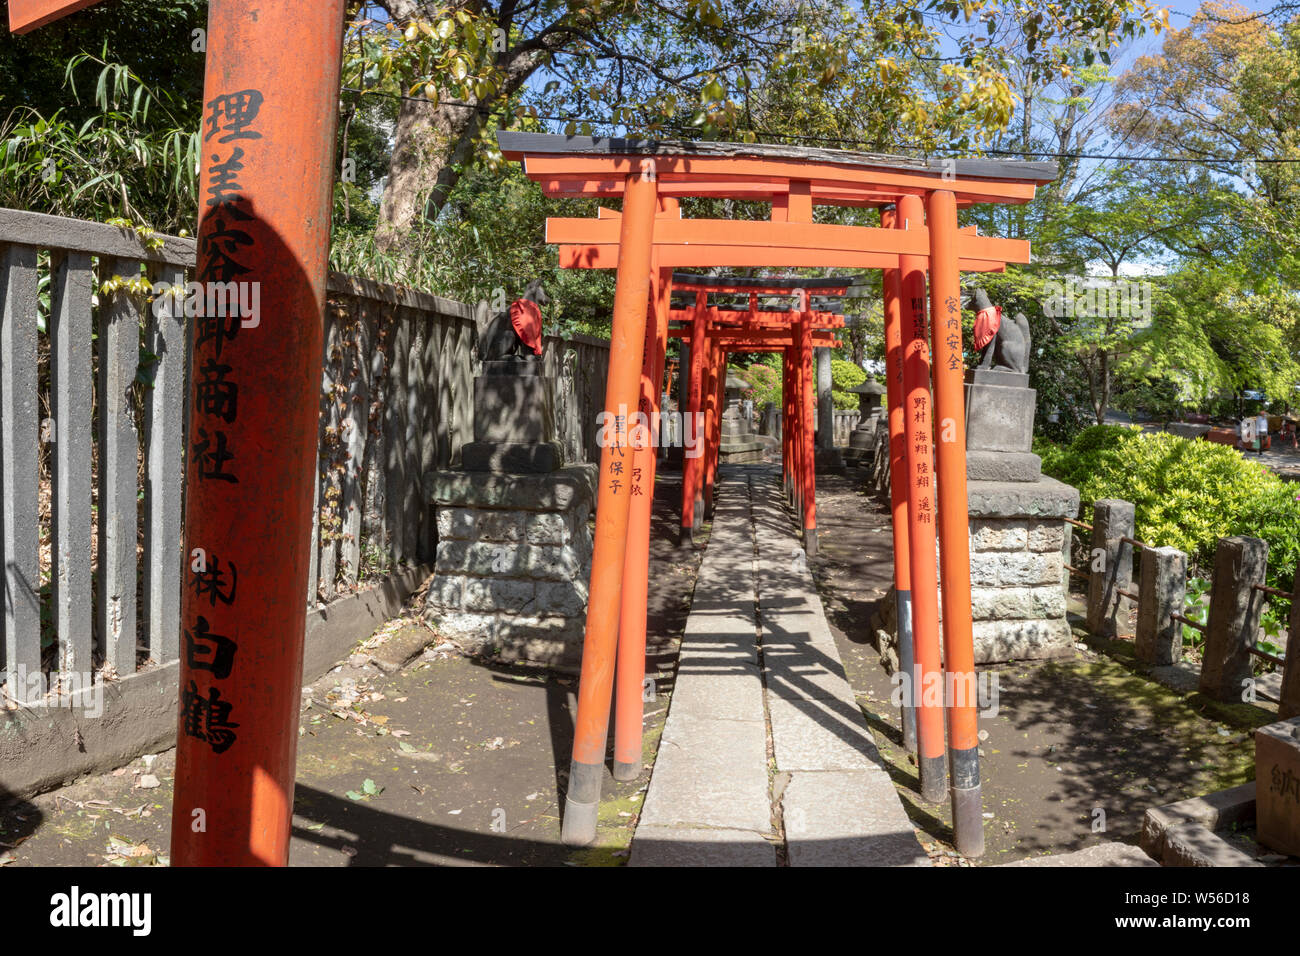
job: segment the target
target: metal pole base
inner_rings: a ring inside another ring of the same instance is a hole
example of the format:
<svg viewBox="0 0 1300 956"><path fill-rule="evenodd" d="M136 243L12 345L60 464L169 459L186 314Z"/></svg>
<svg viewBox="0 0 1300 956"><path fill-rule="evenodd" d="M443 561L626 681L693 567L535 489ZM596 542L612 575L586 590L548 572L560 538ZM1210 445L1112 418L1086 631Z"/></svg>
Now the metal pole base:
<svg viewBox="0 0 1300 956"><path fill-rule="evenodd" d="M914 678L915 669L912 627L912 600L910 591L901 590L896 592L896 631L898 638L897 652L904 685L903 705L901 711L902 738L905 751L913 754L917 753L917 732L915 703L918 692Z"/></svg>
<svg viewBox="0 0 1300 956"><path fill-rule="evenodd" d="M808 558L816 557L818 548L817 529L815 528L804 528L803 532L805 553Z"/></svg>
<svg viewBox="0 0 1300 956"><path fill-rule="evenodd" d="M943 754L933 757L918 757L918 765L922 799L930 803L942 803L947 796L946 761Z"/></svg>
<svg viewBox="0 0 1300 956"><path fill-rule="evenodd" d="M949 754L952 785L951 796L955 846L963 856L973 858L982 855L984 846L980 775L978 747L970 747L962 750L952 749Z"/></svg>
<svg viewBox="0 0 1300 956"><path fill-rule="evenodd" d="M563 817L561 838L565 845L577 847L590 845L596 839L599 799L604 766L596 764L584 764L572 761Z"/></svg>
<svg viewBox="0 0 1300 956"><path fill-rule="evenodd" d="M613 763L612 774L615 780L622 782L629 782L637 779L641 771L642 765L641 761L624 762L616 760Z"/></svg>
<svg viewBox="0 0 1300 956"><path fill-rule="evenodd" d="M984 849L984 842L981 789L978 783L975 787L967 789L958 789L954 787L951 791L951 802L953 815L954 841L957 850L963 857L974 858L982 856Z"/></svg>

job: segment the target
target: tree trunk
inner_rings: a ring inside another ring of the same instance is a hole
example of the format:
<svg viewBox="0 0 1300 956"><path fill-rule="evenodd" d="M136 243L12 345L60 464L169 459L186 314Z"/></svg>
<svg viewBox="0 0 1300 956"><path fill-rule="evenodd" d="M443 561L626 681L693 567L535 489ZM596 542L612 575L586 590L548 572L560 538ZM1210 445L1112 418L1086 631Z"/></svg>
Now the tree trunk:
<svg viewBox="0 0 1300 956"><path fill-rule="evenodd" d="M472 97L464 101L449 102L442 89L438 107L420 98L402 99L395 130L393 154L381 199L376 232L376 244L385 251L402 245L413 227L426 216L435 217L458 179L460 166L470 159L475 137L481 130L485 116L500 101L514 94L543 60L545 53L535 41L497 54L496 64L503 74L499 89L482 102ZM394 22L402 27L429 13L423 0L376 0ZM511 17L505 13L500 26L508 31Z"/></svg>
<svg viewBox="0 0 1300 956"><path fill-rule="evenodd" d="M399 247L430 205L435 216L458 178L456 166L467 158L481 119L477 109L455 104L440 103L436 108L428 101L408 99L402 101L395 129L395 143L388 176L381 198L376 235L377 244L384 250Z"/></svg>

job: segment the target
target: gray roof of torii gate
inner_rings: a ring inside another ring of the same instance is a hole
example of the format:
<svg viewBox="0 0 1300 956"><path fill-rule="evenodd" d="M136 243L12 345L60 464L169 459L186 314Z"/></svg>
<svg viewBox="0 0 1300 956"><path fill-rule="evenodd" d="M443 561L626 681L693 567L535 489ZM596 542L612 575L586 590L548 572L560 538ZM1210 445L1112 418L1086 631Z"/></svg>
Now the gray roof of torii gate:
<svg viewBox="0 0 1300 956"><path fill-rule="evenodd" d="M774 144L755 144L709 141L661 140L627 137L593 137L510 131L501 131L496 134L502 152L572 154L749 157L809 161L878 168L906 172L951 175L961 178L1051 181L1058 177L1057 163L983 158L933 159L908 157L889 154Z"/></svg>

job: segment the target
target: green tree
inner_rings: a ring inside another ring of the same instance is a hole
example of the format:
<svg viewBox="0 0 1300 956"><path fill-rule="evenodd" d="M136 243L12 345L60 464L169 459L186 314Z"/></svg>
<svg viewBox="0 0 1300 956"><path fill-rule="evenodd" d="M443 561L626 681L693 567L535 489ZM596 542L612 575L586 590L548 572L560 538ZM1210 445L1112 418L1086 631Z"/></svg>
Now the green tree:
<svg viewBox="0 0 1300 956"><path fill-rule="evenodd" d="M1014 101L1005 73L1009 57L993 39L1001 24L1019 21L1026 37L1025 56L1044 77L1060 71L1069 58L1062 52L1087 35L1102 49L1163 21L1149 0L1026 0L1012 8L992 0L927 0L919 6L900 0L854 8L836 0L782 6L753 0L690 0L680 5L625 0L441 3L412 0L379 0L361 5L349 36L349 83L382 93L402 95L390 174L380 205L380 246L401 245L424 212L436 213L473 156L498 161L491 133L526 116L573 116L569 133L624 128L647 134L693 130L696 136L759 139L792 133L844 137L867 144L967 147L1008 122ZM944 27L961 23L959 58L943 57Z"/></svg>

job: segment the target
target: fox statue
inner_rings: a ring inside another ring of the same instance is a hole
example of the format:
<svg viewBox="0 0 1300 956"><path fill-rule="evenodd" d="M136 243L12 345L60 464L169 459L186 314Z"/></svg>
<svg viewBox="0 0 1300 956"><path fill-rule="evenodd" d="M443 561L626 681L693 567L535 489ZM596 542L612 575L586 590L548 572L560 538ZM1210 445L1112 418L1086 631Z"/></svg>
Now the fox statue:
<svg viewBox="0 0 1300 956"><path fill-rule="evenodd" d="M1017 313L1011 322L1002 322L1002 309L992 305L986 293L982 288L976 287L973 291L974 304L977 311L977 316L974 331L974 343L977 350L984 349L984 355L978 368L1011 371L1024 374L1028 372L1031 341L1030 327L1024 313Z"/></svg>
<svg viewBox="0 0 1300 956"><path fill-rule="evenodd" d="M526 286L523 296L495 315L481 327L479 343L479 358L485 361L513 360L526 361L542 354L542 327L540 307L550 303L539 279L534 279ZM486 312L486 301L480 305Z"/></svg>

